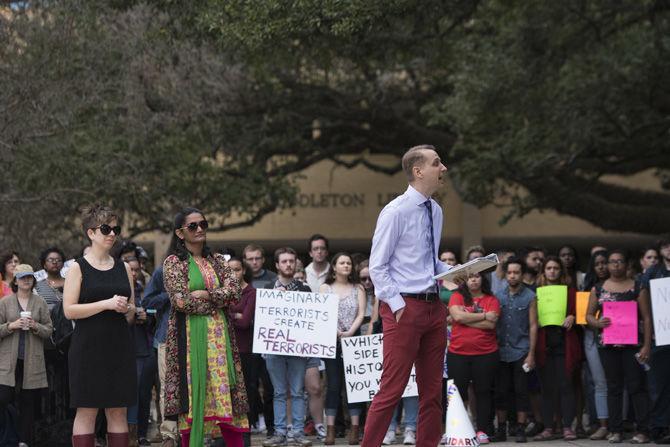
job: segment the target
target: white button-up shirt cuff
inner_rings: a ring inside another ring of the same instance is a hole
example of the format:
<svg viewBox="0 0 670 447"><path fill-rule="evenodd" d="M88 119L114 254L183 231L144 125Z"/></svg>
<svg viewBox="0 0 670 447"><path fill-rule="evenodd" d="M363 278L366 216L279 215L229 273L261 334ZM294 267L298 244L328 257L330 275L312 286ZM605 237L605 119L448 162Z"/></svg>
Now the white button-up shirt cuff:
<svg viewBox="0 0 670 447"><path fill-rule="evenodd" d="M398 294L386 300L386 301L390 308L393 313L405 307L405 301L403 297L399 294Z"/></svg>

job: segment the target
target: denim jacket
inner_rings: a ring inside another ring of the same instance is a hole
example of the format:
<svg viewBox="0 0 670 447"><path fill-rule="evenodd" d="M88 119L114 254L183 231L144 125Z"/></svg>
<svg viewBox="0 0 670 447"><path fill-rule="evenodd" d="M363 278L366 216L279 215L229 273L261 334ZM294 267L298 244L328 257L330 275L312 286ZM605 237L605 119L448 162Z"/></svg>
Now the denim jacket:
<svg viewBox="0 0 670 447"><path fill-rule="evenodd" d="M530 339L529 332L530 328L529 317L529 312L532 301L536 299L533 291L524 285L522 285L518 292L514 294L510 294L509 286L499 290L496 296L500 303L501 312L497 326L500 360L506 362L515 362L528 354L530 347Z"/></svg>

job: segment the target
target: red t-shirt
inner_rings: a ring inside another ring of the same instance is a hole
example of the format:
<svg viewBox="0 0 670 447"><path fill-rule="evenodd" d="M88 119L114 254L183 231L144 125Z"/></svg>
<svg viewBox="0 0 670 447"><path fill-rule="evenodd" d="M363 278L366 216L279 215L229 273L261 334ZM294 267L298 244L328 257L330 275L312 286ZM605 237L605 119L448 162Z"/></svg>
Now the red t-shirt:
<svg viewBox="0 0 670 447"><path fill-rule="evenodd" d="M452 353L462 355L480 355L492 353L498 350L497 336L495 329L484 329L474 328L454 321L452 324L452 331L451 338L448 350ZM466 306L464 311L472 313L495 312L500 314L500 306L497 298L491 295L483 295L474 299L471 306ZM464 306L464 297L458 292L454 292L450 298L449 307L454 306Z"/></svg>

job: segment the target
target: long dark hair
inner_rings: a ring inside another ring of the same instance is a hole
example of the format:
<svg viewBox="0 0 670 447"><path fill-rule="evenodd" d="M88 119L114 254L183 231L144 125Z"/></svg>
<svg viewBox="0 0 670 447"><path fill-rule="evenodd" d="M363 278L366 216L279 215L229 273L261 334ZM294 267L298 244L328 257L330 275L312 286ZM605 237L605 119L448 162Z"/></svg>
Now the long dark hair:
<svg viewBox="0 0 670 447"><path fill-rule="evenodd" d="M243 271L243 278L246 283L250 285L251 285L253 279L253 275L250 268L249 268L243 260L237 257L233 256L228 260L228 263L233 262L238 262L241 264Z"/></svg>
<svg viewBox="0 0 670 447"><path fill-rule="evenodd" d="M464 306L471 306L473 302L473 298L471 293L467 285L467 280L459 286L458 291L464 298ZM479 273L481 280L481 290L482 294L487 295L493 295L487 273Z"/></svg>
<svg viewBox="0 0 670 447"><path fill-rule="evenodd" d="M344 256L348 257L352 263L352 269L347 279L351 284L357 284L358 282L356 270L353 265L353 261L351 255L345 252L339 252L332 257L330 264L330 269L327 277L325 283L329 285L334 284L336 277L335 266L339 258Z"/></svg>
<svg viewBox="0 0 670 447"><path fill-rule="evenodd" d="M596 273L595 268L595 262L598 257L604 257L606 262L607 262L609 256L607 250L598 250L592 254L588 264L587 269L584 280L583 290L590 291L600 281Z"/></svg>
<svg viewBox="0 0 670 447"><path fill-rule="evenodd" d="M575 286L570 282L572 281L571 277L567 273L567 271L565 267L558 256L551 255L546 258L541 271L536 280L536 283L539 287L548 285L548 281L544 272L546 267L549 262L553 262L558 264L560 270L560 274L558 280L559 285Z"/></svg>
<svg viewBox="0 0 670 447"><path fill-rule="evenodd" d="M0 255L0 275L4 281L5 280L7 279L6 276L7 272L6 271L5 264L11 260L14 256L19 257L19 253L15 251L11 250L5 252Z"/></svg>
<svg viewBox="0 0 670 447"><path fill-rule="evenodd" d="M187 260L190 253L186 247L185 242L176 235L176 230L183 228L187 216L198 213L205 217L203 212L198 209L191 207L187 207L176 213L174 220L172 237L169 250L170 254L174 254L182 261ZM208 246L205 244L203 248L202 256L205 257L209 256L211 252Z"/></svg>

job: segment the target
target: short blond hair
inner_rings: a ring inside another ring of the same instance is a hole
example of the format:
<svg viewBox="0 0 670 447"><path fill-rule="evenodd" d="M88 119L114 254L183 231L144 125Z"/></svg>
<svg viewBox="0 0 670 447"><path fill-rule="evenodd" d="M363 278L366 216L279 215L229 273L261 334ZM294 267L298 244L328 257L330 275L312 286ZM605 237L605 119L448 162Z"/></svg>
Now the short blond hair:
<svg viewBox="0 0 670 447"><path fill-rule="evenodd" d="M410 182L414 180L413 168L418 165L425 164L426 158L423 152L425 150L431 150L437 152L435 147L432 145L423 144L425 145L419 145L412 147L406 151L402 158L402 167L407 177Z"/></svg>

